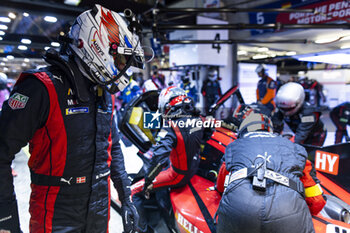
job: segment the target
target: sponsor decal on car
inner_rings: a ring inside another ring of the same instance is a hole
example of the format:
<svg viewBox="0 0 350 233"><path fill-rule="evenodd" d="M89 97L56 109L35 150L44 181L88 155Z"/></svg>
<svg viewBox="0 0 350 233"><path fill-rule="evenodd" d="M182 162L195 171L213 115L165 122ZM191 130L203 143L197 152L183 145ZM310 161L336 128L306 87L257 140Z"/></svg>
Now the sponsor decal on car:
<svg viewBox="0 0 350 233"><path fill-rule="evenodd" d="M338 174L339 160L339 155L337 154L327 152L319 150L316 150L315 157L315 169L322 172L328 173L333 175L337 175Z"/></svg>

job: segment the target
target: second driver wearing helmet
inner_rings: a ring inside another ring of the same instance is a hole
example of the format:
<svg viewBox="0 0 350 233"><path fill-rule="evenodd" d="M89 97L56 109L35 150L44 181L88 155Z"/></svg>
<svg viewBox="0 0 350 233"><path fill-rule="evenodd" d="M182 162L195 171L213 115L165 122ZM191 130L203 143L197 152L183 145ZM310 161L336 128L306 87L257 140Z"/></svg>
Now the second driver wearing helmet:
<svg viewBox="0 0 350 233"><path fill-rule="evenodd" d="M143 191L147 194L152 191L158 192L162 189L180 187L186 185L196 172L200 163L199 154L203 136L203 128L195 128L191 125L182 124L179 122L196 121L202 121L199 115L199 111L194 108L193 100L187 96L185 91L179 87L171 86L161 91L158 102L158 107L163 116L171 127L162 128L158 134L156 139L157 143L151 147L149 151L144 154L151 159L150 166L146 172L145 178L134 184L131 188L134 202L140 214L140 231L145 232L147 227L144 221L144 216L142 203L143 197Z"/></svg>
<svg viewBox="0 0 350 233"><path fill-rule="evenodd" d="M312 106L308 103L304 101L305 95L303 87L299 84L294 82L290 82L281 86L275 98L278 109L272 118L275 128L275 132L280 133L282 132L284 123L285 122L295 134L295 142L302 144L308 144L318 146L322 146L325 140L327 132L325 128L324 124L320 118L321 112L317 108Z"/></svg>

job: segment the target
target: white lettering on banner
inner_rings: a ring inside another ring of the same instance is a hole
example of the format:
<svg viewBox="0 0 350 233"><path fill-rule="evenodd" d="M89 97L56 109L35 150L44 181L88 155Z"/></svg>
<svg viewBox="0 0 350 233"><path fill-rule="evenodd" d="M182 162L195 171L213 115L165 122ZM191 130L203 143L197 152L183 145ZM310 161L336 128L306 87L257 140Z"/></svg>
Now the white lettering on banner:
<svg viewBox="0 0 350 233"><path fill-rule="evenodd" d="M315 158L315 166L316 170L322 171L328 173L335 175L339 174L338 173L339 161L339 156L340 155L327 152L320 151L316 151Z"/></svg>
<svg viewBox="0 0 350 233"><path fill-rule="evenodd" d="M176 218L178 223L187 231L190 233L202 233L204 232L200 230L185 218L179 213L177 213L177 218Z"/></svg>
<svg viewBox="0 0 350 233"><path fill-rule="evenodd" d="M187 119L186 121L182 120L174 121L169 121L165 119L163 119L163 128L177 127L181 128L185 127L200 128L204 127L205 128L214 128L221 127L221 121L211 119L203 121L194 119Z"/></svg>
<svg viewBox="0 0 350 233"><path fill-rule="evenodd" d="M327 163L326 158L327 160L326 156L327 158L326 154L322 154L322 156L320 152L318 152L316 153L316 157L315 159L316 163L315 165L316 169L322 168L320 169L325 170L326 168L326 161Z"/></svg>

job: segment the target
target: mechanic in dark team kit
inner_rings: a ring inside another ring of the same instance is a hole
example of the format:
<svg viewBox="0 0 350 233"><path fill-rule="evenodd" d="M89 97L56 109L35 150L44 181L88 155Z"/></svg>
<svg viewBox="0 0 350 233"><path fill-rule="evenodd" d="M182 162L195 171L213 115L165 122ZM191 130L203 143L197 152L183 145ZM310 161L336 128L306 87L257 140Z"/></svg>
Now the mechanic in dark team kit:
<svg viewBox="0 0 350 233"><path fill-rule="evenodd" d="M350 102L345 102L335 107L331 110L330 115L332 121L335 125L336 126L335 143L341 143L344 136L346 141L350 141L347 130L347 125L350 125Z"/></svg>
<svg viewBox="0 0 350 233"><path fill-rule="evenodd" d="M290 129L294 132L295 136L294 142L301 144L308 144L318 146L322 146L325 140L327 133L325 126L320 117L322 113L317 107L313 107L308 103L304 101L305 97L304 88L299 84L294 82L290 82L283 85L279 90L276 96L276 104L278 109L272 118L273 123L275 132L280 133L283 131L284 122L286 122Z"/></svg>
<svg viewBox="0 0 350 233"><path fill-rule="evenodd" d="M240 123L238 139L230 144L226 149L224 157L225 161L220 169L216 186L218 191L223 193L218 210L217 233L272 233L310 233L314 232L311 214L315 215L319 213L326 203L323 197L321 188L310 163L307 159L307 153L303 147L290 141L283 137L273 134L273 128L271 120L263 114L252 112Z"/></svg>
<svg viewBox="0 0 350 233"><path fill-rule="evenodd" d="M138 214L130 199L130 183L125 171L123 154L120 148L118 135L113 115L114 101L113 94L124 89L129 79L124 72L131 66L142 67L143 56L138 37L128 29L127 21L120 15L96 4L93 9L82 13L76 20L70 30L60 54L54 50L49 50L44 57L50 65L46 68L22 73L13 90L8 101L4 103L0 119L0 229L18 233L20 229L16 199L10 165L16 153L29 142L31 156L28 163L31 175L30 218L30 233L51 232L86 232L97 233L108 232L108 223L110 215L110 180L112 180L122 203L122 218L125 232L135 232Z"/></svg>

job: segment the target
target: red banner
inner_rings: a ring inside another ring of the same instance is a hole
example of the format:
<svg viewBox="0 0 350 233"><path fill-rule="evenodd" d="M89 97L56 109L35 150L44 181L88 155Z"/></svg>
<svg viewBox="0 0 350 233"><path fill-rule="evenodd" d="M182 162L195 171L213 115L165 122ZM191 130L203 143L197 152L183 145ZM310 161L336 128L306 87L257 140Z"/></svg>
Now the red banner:
<svg viewBox="0 0 350 233"><path fill-rule="evenodd" d="M319 3L312 4L301 8L302 9L315 9L315 13L304 13L298 12L286 13L282 13L277 16L276 22L284 24L320 24L335 21L347 21L350 16L350 1L330 0L328 1L323 1Z"/></svg>

